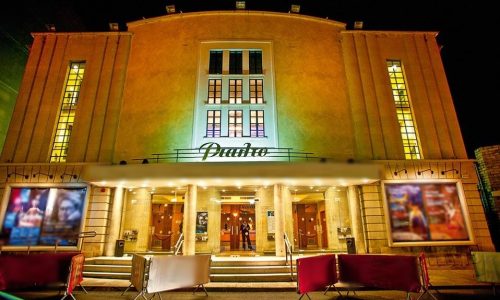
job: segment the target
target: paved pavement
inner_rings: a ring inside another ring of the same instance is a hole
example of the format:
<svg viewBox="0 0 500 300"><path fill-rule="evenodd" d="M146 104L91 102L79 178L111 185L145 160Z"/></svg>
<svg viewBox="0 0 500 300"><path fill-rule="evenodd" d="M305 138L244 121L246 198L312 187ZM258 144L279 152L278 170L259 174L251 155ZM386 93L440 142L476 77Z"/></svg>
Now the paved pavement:
<svg viewBox="0 0 500 300"><path fill-rule="evenodd" d="M165 292L161 294L163 300L211 300L209 299L246 300L273 300L298 299L299 295L294 292L209 292L208 298L202 293L194 295L190 292ZM331 300L335 299L358 300L376 300L399 299L405 299L406 295L404 292L392 291L358 291L355 296L346 297L340 298L335 292L329 292L326 296L319 292L314 292L309 294L312 300ZM480 288L476 289L456 290L441 290L439 294L435 294L438 300L473 300L500 299L493 296L492 289ZM76 299L81 300L99 299L114 300L132 300L138 294L135 292L127 292L124 296L120 296L121 291L90 290L88 295L79 291L75 293ZM37 299L44 300L61 299L61 294L58 295L57 291L34 291L30 292L12 293L22 299ZM425 300L432 299L432 297L426 295L420 299ZM419 294L412 294L412 299L416 299ZM307 299L306 296L301 299ZM159 297L154 298L159 300Z"/></svg>
<svg viewBox="0 0 500 300"><path fill-rule="evenodd" d="M267 300L298 299L299 295L295 293L296 287L296 282L250 283L225 283L211 282L206 285L209 294L206 298L202 292L194 296L189 290L164 292L161 296L163 300L173 299L186 300L222 299ZM434 292L438 300L467 300L500 299L500 287L497 286L497 297L494 297L491 285L477 282L471 269L447 270L429 270L431 282L439 291L438 295ZM134 291L129 291L124 296L120 296L130 282L126 280L94 279L87 278L82 283L89 292L88 296L79 289L74 293L78 300L102 299L111 300L132 300L138 293ZM341 298L348 299L382 300L391 299L406 299L406 293L399 291L380 291L365 290L357 292L355 296ZM23 299L61 299L62 293L58 295L57 290L12 291L12 294ZM309 293L312 300L319 300L340 299L336 293L330 292L325 296L320 292ZM427 295L420 300L427 300L433 298ZM413 299L418 298L418 294L413 294Z"/></svg>

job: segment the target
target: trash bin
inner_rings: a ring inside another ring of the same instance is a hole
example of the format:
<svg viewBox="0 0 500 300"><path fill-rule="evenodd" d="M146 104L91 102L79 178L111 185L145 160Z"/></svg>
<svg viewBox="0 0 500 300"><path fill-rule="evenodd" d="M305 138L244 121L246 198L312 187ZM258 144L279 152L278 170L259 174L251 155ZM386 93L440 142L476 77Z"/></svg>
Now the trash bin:
<svg viewBox="0 0 500 300"><path fill-rule="evenodd" d="M115 249L115 257L122 257L124 254L124 250L125 240L116 240Z"/></svg>
<svg viewBox="0 0 500 300"><path fill-rule="evenodd" d="M347 252L349 254L356 254L356 250L355 239L354 237L348 237L346 238Z"/></svg>

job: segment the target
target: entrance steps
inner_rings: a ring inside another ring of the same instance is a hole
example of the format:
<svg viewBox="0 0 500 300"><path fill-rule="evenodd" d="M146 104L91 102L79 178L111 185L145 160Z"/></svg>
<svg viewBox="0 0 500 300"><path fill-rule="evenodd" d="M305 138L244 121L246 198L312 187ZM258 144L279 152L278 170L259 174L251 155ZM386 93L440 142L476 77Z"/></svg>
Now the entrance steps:
<svg viewBox="0 0 500 300"><path fill-rule="evenodd" d="M284 258L280 257L263 256L245 257L220 257L214 256L212 260L210 273L212 282L290 282L295 279L295 266L292 267L293 273L291 273L291 269L289 264L287 265ZM131 272L131 256L125 257L101 257L87 258L85 262L83 274L85 278L124 279L129 279Z"/></svg>
<svg viewBox="0 0 500 300"><path fill-rule="evenodd" d="M94 257L90 258L85 258L83 277L95 278L118 279L130 279L132 262L130 257Z"/></svg>

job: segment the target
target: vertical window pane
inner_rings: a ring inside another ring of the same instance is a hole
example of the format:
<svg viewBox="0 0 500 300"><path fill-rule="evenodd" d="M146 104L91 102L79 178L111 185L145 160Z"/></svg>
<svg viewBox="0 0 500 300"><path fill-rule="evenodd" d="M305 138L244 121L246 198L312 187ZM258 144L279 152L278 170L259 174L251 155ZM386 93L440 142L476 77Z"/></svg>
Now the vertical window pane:
<svg viewBox="0 0 500 300"><path fill-rule="evenodd" d="M263 137L265 136L264 127L264 111L262 110L251 110L250 113L250 136L253 137Z"/></svg>
<svg viewBox="0 0 500 300"><path fill-rule="evenodd" d="M250 103L255 104L259 104L264 103L263 94L263 80L261 79L250 79L249 85L250 89Z"/></svg>
<svg viewBox="0 0 500 300"><path fill-rule="evenodd" d="M242 51L230 51L229 64L229 73L232 74L242 74Z"/></svg>
<svg viewBox="0 0 500 300"><path fill-rule="evenodd" d="M222 80L220 79L209 79L208 96L207 102L210 104L220 104L221 102L222 84Z"/></svg>
<svg viewBox="0 0 500 300"><path fill-rule="evenodd" d="M69 146L69 142L72 131L79 94L80 88L85 70L85 62L74 62L70 64L67 79L64 89L63 97L56 126L56 130L53 142L50 158L50 162L66 162L67 152Z"/></svg>
<svg viewBox="0 0 500 300"><path fill-rule="evenodd" d="M403 142L403 148L406 159L421 159L421 155L417 133L415 127L409 98L402 67L400 61L396 60L387 60L387 65L392 91L392 93L396 109L397 117L400 127L401 135Z"/></svg>
<svg viewBox="0 0 500 300"><path fill-rule="evenodd" d="M262 51L258 50L254 51L250 51L249 54L249 73L252 74L262 74Z"/></svg>
<svg viewBox="0 0 500 300"><path fill-rule="evenodd" d="M230 79L229 82L229 103L232 104L241 104L242 102L242 80L240 79Z"/></svg>
<svg viewBox="0 0 500 300"><path fill-rule="evenodd" d="M206 136L209 137L220 137L221 131L221 126L220 122L221 118L220 117L221 111L219 110L208 110L207 113L207 125Z"/></svg>
<svg viewBox="0 0 500 300"><path fill-rule="evenodd" d="M229 137L242 137L243 127L242 116L243 118L243 111L241 110L229 110L228 125L229 130L228 133Z"/></svg>
<svg viewBox="0 0 500 300"><path fill-rule="evenodd" d="M211 50L210 53L209 70L209 74L222 74L222 61L223 53L224 52L220 51Z"/></svg>

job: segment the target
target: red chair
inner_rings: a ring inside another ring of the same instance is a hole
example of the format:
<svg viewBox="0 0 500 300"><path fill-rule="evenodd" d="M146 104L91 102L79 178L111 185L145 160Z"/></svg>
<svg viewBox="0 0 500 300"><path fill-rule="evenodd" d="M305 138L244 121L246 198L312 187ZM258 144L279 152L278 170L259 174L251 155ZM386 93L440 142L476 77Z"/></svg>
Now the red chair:
<svg viewBox="0 0 500 300"><path fill-rule="evenodd" d="M299 300L305 295L310 299L308 292L315 291L321 291L325 290L325 295L331 286L342 296L335 286L337 281L336 262L336 257L333 255L324 255L301 258L297 259L297 293L301 295Z"/></svg>

